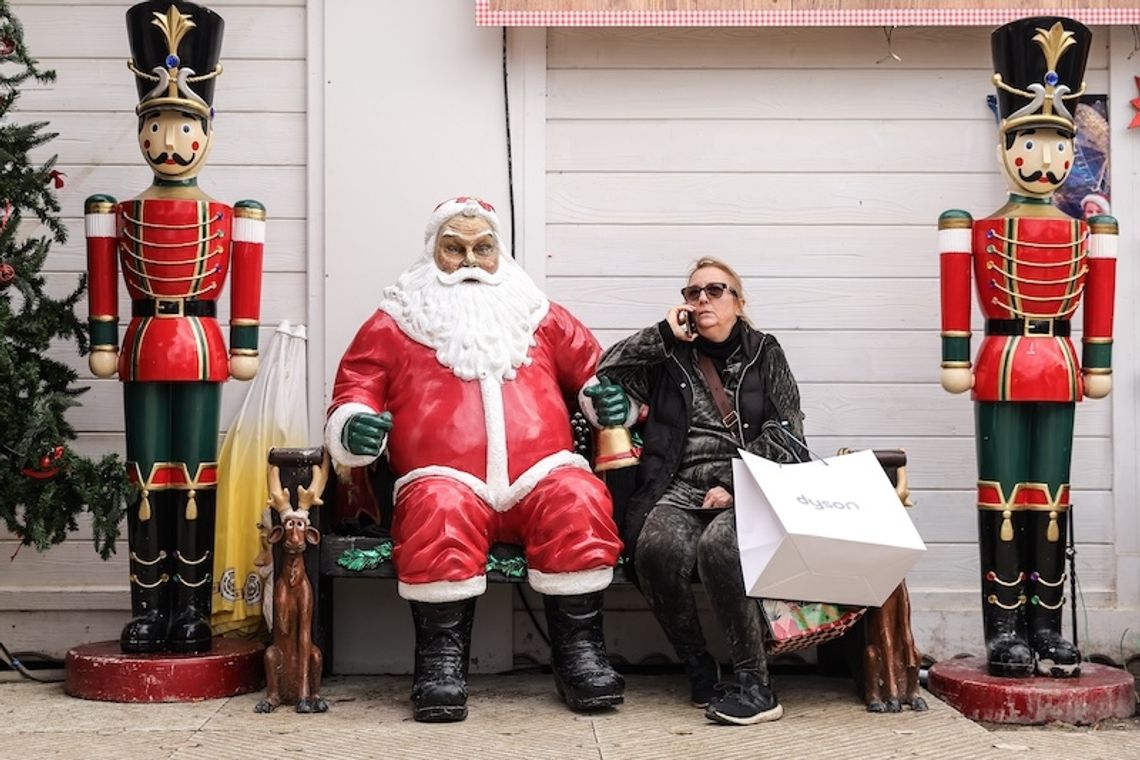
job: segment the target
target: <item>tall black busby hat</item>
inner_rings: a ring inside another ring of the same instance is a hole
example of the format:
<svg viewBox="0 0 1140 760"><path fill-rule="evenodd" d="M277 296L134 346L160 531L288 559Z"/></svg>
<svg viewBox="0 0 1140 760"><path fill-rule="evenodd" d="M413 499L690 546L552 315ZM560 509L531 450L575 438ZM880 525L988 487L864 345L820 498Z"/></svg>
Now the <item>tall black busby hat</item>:
<svg viewBox="0 0 1140 760"><path fill-rule="evenodd" d="M223 70L219 63L224 25L223 19L212 10L185 0L149 0L131 7L126 14L127 29L132 56L127 65L134 72L140 100L135 112L157 109L178 109L211 118L215 79Z"/></svg>
<svg viewBox="0 0 1140 760"><path fill-rule="evenodd" d="M996 29L991 36L991 41L1001 132L1039 127L1049 127L1074 131L1074 121L1070 106L1085 90L1084 74L1091 43L1091 32L1086 26L1070 19L1055 17L1033 17L1014 21Z"/></svg>

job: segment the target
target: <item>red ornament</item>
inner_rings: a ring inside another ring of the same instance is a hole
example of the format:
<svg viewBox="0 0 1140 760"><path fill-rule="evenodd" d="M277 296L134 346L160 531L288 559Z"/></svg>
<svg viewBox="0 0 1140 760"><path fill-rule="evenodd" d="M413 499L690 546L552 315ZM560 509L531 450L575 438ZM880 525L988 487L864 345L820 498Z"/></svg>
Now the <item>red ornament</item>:
<svg viewBox="0 0 1140 760"><path fill-rule="evenodd" d="M55 189L62 189L65 185L63 178L67 175L64 173L53 169L49 174L49 181L53 181Z"/></svg>
<svg viewBox="0 0 1140 760"><path fill-rule="evenodd" d="M14 269L10 264L4 263L0 263L0 289L5 288L16 279L16 273Z"/></svg>
<svg viewBox="0 0 1140 760"><path fill-rule="evenodd" d="M1128 127L1129 130L1140 126L1140 97L1138 97L1130 100L1131 105L1138 111L1133 117ZM1140 90L1140 76L1134 77L1139 92Z"/></svg>
<svg viewBox="0 0 1140 760"><path fill-rule="evenodd" d="M36 479L46 479L54 477L60 470L60 466L64 453L64 446L56 446L49 452L40 457L37 467L33 468L30 467L22 469L22 475Z"/></svg>

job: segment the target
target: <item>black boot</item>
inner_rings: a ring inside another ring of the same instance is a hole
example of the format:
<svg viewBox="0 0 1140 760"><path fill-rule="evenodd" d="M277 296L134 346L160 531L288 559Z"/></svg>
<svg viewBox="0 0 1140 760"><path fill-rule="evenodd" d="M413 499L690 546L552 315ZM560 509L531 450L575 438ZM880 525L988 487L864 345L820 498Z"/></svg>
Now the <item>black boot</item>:
<svg viewBox="0 0 1140 760"><path fill-rule="evenodd" d="M1065 601L1064 586L1067 576L1064 570L1065 555L1064 551L1068 514L1066 510L1053 512L1035 511L1029 514L1030 532L1034 558L1030 566L1036 568L1028 577L1029 603L1027 608L1029 643L1036 657L1037 674L1058 678L1076 677L1080 675L1081 655L1075 646L1061 636L1063 606Z"/></svg>
<svg viewBox="0 0 1140 760"><path fill-rule="evenodd" d="M608 659L604 637L602 612L603 596L602 591L589 594L566 596L543 595L552 649L552 666L558 693L572 710L585 711L615 706L623 702L624 680L613 668Z"/></svg>
<svg viewBox="0 0 1140 760"><path fill-rule="evenodd" d="M783 708L778 702L766 676L751 670L740 670L735 673L736 684L714 699L709 705L705 713L708 720L728 725L749 725L776 720L783 716Z"/></svg>
<svg viewBox="0 0 1140 760"><path fill-rule="evenodd" d="M163 531L170 519L167 492L150 493L143 491L135 502L128 507L128 530L131 601L133 618L125 625L120 636L121 652L132 654L146 654L160 652L166 650L171 608L170 568L171 558L164 547L169 546L166 535L173 531Z"/></svg>
<svg viewBox="0 0 1140 760"><path fill-rule="evenodd" d="M687 658L683 662L690 683L691 701L695 707L704 708L719 695L718 685L720 681L720 664L706 651L702 651L697 655Z"/></svg>
<svg viewBox="0 0 1140 760"><path fill-rule="evenodd" d="M1025 512L1016 512L979 509L979 541L981 564L983 621L989 674L997 676L1025 678L1033 675L1034 656L1027 643L1025 577L1021 569L1019 546L1023 545L1025 537Z"/></svg>
<svg viewBox="0 0 1140 760"><path fill-rule="evenodd" d="M467 718L467 678L476 598L459 601L439 603L410 602L415 630L415 672L412 696L415 720L423 722L457 722Z"/></svg>
<svg viewBox="0 0 1140 760"><path fill-rule="evenodd" d="M170 651L183 654L198 654L210 651L212 642L212 631L210 626L212 586L214 514L216 492L212 489L176 492L179 497L176 506L178 512L177 545L174 558L174 618L171 625L168 641Z"/></svg>

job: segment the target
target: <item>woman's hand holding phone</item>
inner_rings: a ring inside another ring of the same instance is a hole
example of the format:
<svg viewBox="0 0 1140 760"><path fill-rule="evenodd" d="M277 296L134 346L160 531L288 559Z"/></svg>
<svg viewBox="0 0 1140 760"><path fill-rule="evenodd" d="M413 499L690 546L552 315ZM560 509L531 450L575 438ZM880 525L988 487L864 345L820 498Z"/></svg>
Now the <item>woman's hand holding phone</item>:
<svg viewBox="0 0 1140 760"><path fill-rule="evenodd" d="M676 338L685 342L693 342L697 336L697 329L695 317L695 307L686 304L682 304L671 308L667 314L666 320Z"/></svg>

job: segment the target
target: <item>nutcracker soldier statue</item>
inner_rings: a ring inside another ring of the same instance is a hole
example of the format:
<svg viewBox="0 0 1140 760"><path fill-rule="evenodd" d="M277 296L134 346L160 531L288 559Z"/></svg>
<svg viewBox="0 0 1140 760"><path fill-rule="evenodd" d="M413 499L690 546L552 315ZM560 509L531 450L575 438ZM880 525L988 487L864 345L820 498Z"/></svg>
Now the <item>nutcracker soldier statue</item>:
<svg viewBox="0 0 1140 760"><path fill-rule="evenodd" d="M1070 465L1075 403L1085 396L1098 399L1109 394L1117 223L1109 215L1074 220L1051 205L1052 194L1067 178L1073 161L1075 104L1084 89L1083 76L1092 35L1085 26L1064 18L1026 18L998 28L991 37L1000 120L997 154L1010 190L1009 201L990 216L975 221L966 211L950 210L940 215L942 386L951 393L971 390L975 405L978 474L977 495L983 617L989 673L996 676L1027 677L1036 673L1054 677L1079 676L1081 653L1061 635L1067 529L1070 517ZM970 363L971 270L985 322L985 336L974 363ZM1070 338L1071 317L1083 301L1083 351L1079 361Z"/></svg>
<svg viewBox="0 0 1140 760"><path fill-rule="evenodd" d="M123 384L128 474L140 490L128 509L132 618L119 640L123 653L201 653L211 650L210 604L221 383L231 376L246 381L256 374L261 267L266 215L262 204L242 200L232 207L206 196L196 183L212 141L213 101L224 23L216 13L190 2L164 0L135 4L126 15L132 59L127 63L138 84L138 145L154 176L153 184L132 200L120 202L105 194L87 198L85 212L90 299L91 370L98 378L118 375ZM228 274L232 276L229 355L217 318L217 301ZM131 302L131 317L120 348L118 339L117 271L120 267Z"/></svg>

